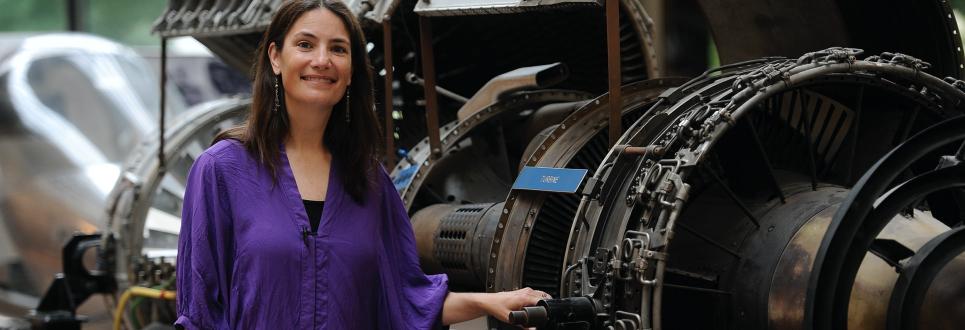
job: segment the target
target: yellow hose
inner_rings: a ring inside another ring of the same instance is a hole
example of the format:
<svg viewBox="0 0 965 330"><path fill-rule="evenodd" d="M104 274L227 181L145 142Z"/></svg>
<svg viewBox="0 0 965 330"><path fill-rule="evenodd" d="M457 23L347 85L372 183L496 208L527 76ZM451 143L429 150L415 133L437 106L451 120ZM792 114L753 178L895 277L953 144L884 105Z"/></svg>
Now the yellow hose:
<svg viewBox="0 0 965 330"><path fill-rule="evenodd" d="M122 294L115 312L114 317L113 330L120 330L125 307L127 302L131 296L137 296L157 299L174 300L176 296L176 291L154 289L145 287L131 287Z"/></svg>

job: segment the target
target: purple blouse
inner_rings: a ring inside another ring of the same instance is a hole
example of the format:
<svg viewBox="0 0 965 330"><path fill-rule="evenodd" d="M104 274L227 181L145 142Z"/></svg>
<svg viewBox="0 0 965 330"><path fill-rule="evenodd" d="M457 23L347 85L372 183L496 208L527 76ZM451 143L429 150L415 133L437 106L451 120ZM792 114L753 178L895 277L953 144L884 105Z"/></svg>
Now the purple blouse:
<svg viewBox="0 0 965 330"><path fill-rule="evenodd" d="M287 158L282 148L277 185L267 169L250 156L238 141L224 140L209 148L196 160L189 174L184 200L177 264L177 324L189 329L428 329L439 325L443 302L448 292L446 275L425 275L420 268L412 228L399 196L383 168L370 189L364 205L356 204L343 188L333 162L322 218L316 235L302 234L311 228Z"/></svg>

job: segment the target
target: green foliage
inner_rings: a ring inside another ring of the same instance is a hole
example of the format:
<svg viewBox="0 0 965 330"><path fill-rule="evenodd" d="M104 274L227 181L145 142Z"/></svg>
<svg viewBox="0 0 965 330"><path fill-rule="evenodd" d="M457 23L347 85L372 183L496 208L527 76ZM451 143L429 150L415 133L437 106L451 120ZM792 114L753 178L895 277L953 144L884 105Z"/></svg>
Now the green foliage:
<svg viewBox="0 0 965 330"><path fill-rule="evenodd" d="M156 18L160 16L166 7L167 1L163 0L140 0L136 1L126 0L88 0L90 4L87 27L89 32L97 34L131 45L158 45L160 41L156 35L151 34L151 29Z"/></svg>
<svg viewBox="0 0 965 330"><path fill-rule="evenodd" d="M102 36L131 45L157 45L159 41L157 36L151 34L151 29L154 21L166 7L166 0L87 0L79 2L87 6L83 17L84 31ZM24 32L43 31L67 31L67 0L0 0L0 32L20 31Z"/></svg>
<svg viewBox="0 0 965 330"><path fill-rule="evenodd" d="M0 31L4 32L19 31L56 31L65 30L67 25L66 6L65 0L0 0Z"/></svg>
<svg viewBox="0 0 965 330"><path fill-rule="evenodd" d="M950 0L949 2L952 8L961 11L964 7L965 9L965 0Z"/></svg>

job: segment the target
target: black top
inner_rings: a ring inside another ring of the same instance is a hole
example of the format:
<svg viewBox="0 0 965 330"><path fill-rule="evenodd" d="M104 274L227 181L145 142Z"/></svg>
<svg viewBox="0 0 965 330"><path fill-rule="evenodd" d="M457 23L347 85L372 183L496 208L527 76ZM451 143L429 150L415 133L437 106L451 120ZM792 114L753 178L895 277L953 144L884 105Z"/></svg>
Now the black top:
<svg viewBox="0 0 965 330"><path fill-rule="evenodd" d="M322 213L324 206L324 201L302 200L309 220L311 225L311 229L312 233L317 233Z"/></svg>

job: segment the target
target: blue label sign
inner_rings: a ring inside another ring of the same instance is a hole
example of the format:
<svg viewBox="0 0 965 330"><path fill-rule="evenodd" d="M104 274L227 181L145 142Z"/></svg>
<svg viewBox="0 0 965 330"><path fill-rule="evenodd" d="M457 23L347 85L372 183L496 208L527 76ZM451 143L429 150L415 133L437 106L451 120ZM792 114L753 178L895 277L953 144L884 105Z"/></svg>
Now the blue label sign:
<svg viewBox="0 0 965 330"><path fill-rule="evenodd" d="M420 166L418 165L412 165L402 170L398 171L392 179L394 185L397 191L401 194L403 190L411 183L414 178L414 175L418 170Z"/></svg>
<svg viewBox="0 0 965 330"><path fill-rule="evenodd" d="M588 170L584 169L575 169L525 166L520 173L513 185L512 189L553 192L576 193L587 174Z"/></svg>

